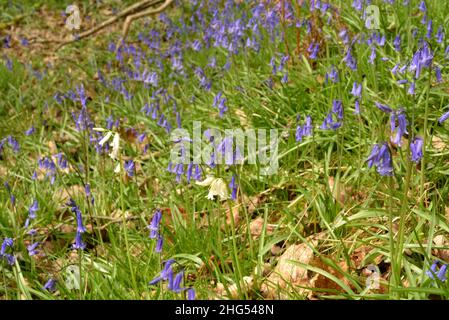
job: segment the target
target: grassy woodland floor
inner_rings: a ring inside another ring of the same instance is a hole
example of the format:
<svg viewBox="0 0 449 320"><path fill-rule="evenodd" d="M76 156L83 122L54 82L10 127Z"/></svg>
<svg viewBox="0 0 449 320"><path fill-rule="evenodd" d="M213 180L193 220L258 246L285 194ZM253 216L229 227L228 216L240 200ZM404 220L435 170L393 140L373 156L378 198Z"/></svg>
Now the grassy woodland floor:
<svg viewBox="0 0 449 320"><path fill-rule="evenodd" d="M446 268L449 258L449 197L448 98L449 43L447 39L449 7L444 1L388 0L380 1L208 1L175 1L163 15L134 22L126 43L120 45L121 23L58 50L55 44L41 40L60 39L72 33L65 26L65 8L72 2L30 1L18 5L6 0L0 4L0 183L0 299L445 299L449 298ZM276 129L279 137L275 157L279 165L273 174L263 176L263 157L254 164L238 162L240 150L234 150L226 163L218 160L232 140L210 134L214 127L224 135L226 129ZM108 1L78 1L81 12L81 31L100 23L133 2ZM183 150L187 164L174 164L171 152L191 139L195 121L201 122L203 144L218 147L197 165ZM182 127L186 134L173 136Z"/></svg>

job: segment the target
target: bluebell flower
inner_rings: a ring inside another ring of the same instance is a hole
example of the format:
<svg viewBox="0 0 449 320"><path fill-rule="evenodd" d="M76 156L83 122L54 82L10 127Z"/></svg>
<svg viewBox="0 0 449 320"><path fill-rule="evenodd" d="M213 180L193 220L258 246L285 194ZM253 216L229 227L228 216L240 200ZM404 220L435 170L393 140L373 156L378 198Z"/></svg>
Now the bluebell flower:
<svg viewBox="0 0 449 320"><path fill-rule="evenodd" d="M415 90L416 84L414 80L413 82L411 82L409 87L408 94L411 95L415 95Z"/></svg>
<svg viewBox="0 0 449 320"><path fill-rule="evenodd" d="M356 71L357 69L357 63L353 56L352 56L351 52L351 48L348 48L348 49L344 58L343 59L343 60L346 64L351 70Z"/></svg>
<svg viewBox="0 0 449 320"><path fill-rule="evenodd" d="M438 122L441 124L449 118L449 111L448 111L442 115L439 119Z"/></svg>
<svg viewBox="0 0 449 320"><path fill-rule="evenodd" d="M77 228L77 233L81 233L79 234L86 232L86 229L82 221L82 214L79 208L76 203L73 199L70 199L68 203L66 204L72 209L70 210L76 214Z"/></svg>
<svg viewBox="0 0 449 320"><path fill-rule="evenodd" d="M433 280L436 280L437 277L440 281L444 282L447 280L446 276L447 268L447 264L442 264L442 265L439 269L438 267L440 264L440 262L436 260L435 260L432 265L431 264L430 270L426 271L426 275Z"/></svg>
<svg viewBox="0 0 449 320"><path fill-rule="evenodd" d="M442 82L443 82L441 71L441 69L437 66L435 66L435 73L437 81L441 83Z"/></svg>
<svg viewBox="0 0 449 320"><path fill-rule="evenodd" d="M6 252L6 251L8 247L12 248L13 244L14 243L12 238L5 238L3 242L2 243L0 251L0 259L2 258L6 260L9 265L14 265L15 261L15 259L14 255L7 253Z"/></svg>
<svg viewBox="0 0 449 320"><path fill-rule="evenodd" d="M426 38L430 39L432 35L433 31L433 23L431 19L429 19L427 23L427 29Z"/></svg>
<svg viewBox="0 0 449 320"><path fill-rule="evenodd" d="M360 108L360 103L358 99L355 100L354 113L355 115L359 115L361 113Z"/></svg>
<svg viewBox="0 0 449 320"><path fill-rule="evenodd" d="M81 233L77 230L75 238L75 242L72 246L73 249L77 249L84 250L86 248L86 244L83 242L82 237L82 233Z"/></svg>
<svg viewBox="0 0 449 320"><path fill-rule="evenodd" d="M155 239L157 236L159 230L160 224L162 217L162 211L159 209L157 209L154 214L150 224L148 227L148 228L150 231L150 238Z"/></svg>
<svg viewBox="0 0 449 320"><path fill-rule="evenodd" d="M427 7L426 6L425 1L421 1L418 7L419 10L423 12L426 12L427 11Z"/></svg>
<svg viewBox="0 0 449 320"><path fill-rule="evenodd" d="M312 59L316 59L318 56L320 48L318 43L312 43L309 47L307 51L308 51L310 55L308 56Z"/></svg>
<svg viewBox="0 0 449 320"><path fill-rule="evenodd" d="M433 57L434 57L432 52L427 42L423 42L421 46L415 53L409 66L409 70L411 71L415 71L415 79L418 79L420 76L423 68L427 67L428 69L432 63Z"/></svg>
<svg viewBox="0 0 449 320"><path fill-rule="evenodd" d="M36 249L39 244L39 242L35 242L35 243L28 245L27 248L29 255L32 256L38 254L38 251Z"/></svg>
<svg viewBox="0 0 449 320"><path fill-rule="evenodd" d="M184 276L184 272L183 271L179 271L181 272L177 273L173 280L173 281L171 284L169 283L168 289L176 293L179 293L185 289L181 287L181 284Z"/></svg>
<svg viewBox="0 0 449 320"><path fill-rule="evenodd" d="M380 175L385 176L392 176L393 172L392 161L389 149L387 143L382 143L381 145L377 144L374 145L372 150L367 160L369 169L373 166L377 166L377 171Z"/></svg>
<svg viewBox="0 0 449 320"><path fill-rule="evenodd" d="M437 41L437 43L442 43L444 39L444 36L443 27L440 25L437 31L436 37Z"/></svg>
<svg viewBox="0 0 449 320"><path fill-rule="evenodd" d="M418 163L421 159L423 155L422 151L423 145L423 140L420 136L416 137L410 145L411 153L411 161Z"/></svg>
<svg viewBox="0 0 449 320"><path fill-rule="evenodd" d="M133 160L127 160L129 161L125 161L124 165L124 169L125 169L129 177L133 177L134 176L135 164Z"/></svg>
<svg viewBox="0 0 449 320"><path fill-rule="evenodd" d="M195 290L193 288L189 288L187 291L187 300L195 300Z"/></svg>
<svg viewBox="0 0 449 320"><path fill-rule="evenodd" d="M35 199L29 209L29 218L31 219L35 219L36 217L36 212L39 210L38 201Z"/></svg>
<svg viewBox="0 0 449 320"><path fill-rule="evenodd" d="M393 42L394 47L397 52L400 52L401 50L401 38L400 34L397 34Z"/></svg>
<svg viewBox="0 0 449 320"><path fill-rule="evenodd" d="M392 112L390 118L390 124L392 136L391 138L391 142L399 146L400 147L402 143L401 144L401 139L404 134L408 134L407 127L408 122L407 121L406 116L403 109L400 109L400 110ZM396 124L397 121L397 126Z"/></svg>
<svg viewBox="0 0 449 320"><path fill-rule="evenodd" d="M342 101L340 100L333 100L332 110L332 114L333 113L337 116L338 120L342 120L343 118L343 108Z"/></svg>
<svg viewBox="0 0 449 320"><path fill-rule="evenodd" d="M282 78L281 79L281 83L284 84L288 83L288 72L285 72Z"/></svg>
<svg viewBox="0 0 449 320"><path fill-rule="evenodd" d="M18 142L13 136L9 135L7 138L8 142L8 145L13 149L14 153L18 153L20 149L20 146Z"/></svg>
<svg viewBox="0 0 449 320"><path fill-rule="evenodd" d="M393 108L392 110L389 106L379 103L380 102L375 102L375 104L380 110L384 112L389 113L393 112Z"/></svg>
<svg viewBox="0 0 449 320"><path fill-rule="evenodd" d="M35 131L35 130L34 126L30 127L29 129L25 131L25 135L29 136L33 134Z"/></svg>
<svg viewBox="0 0 449 320"><path fill-rule="evenodd" d="M270 61L270 65L272 68L272 74L275 75L276 75L277 71L277 69L276 58L274 57L272 57Z"/></svg>
<svg viewBox="0 0 449 320"><path fill-rule="evenodd" d="M0 256L2 256L6 254L6 249L13 246L14 242L12 238L5 238L2 243L0 251Z"/></svg>
<svg viewBox="0 0 449 320"><path fill-rule="evenodd" d="M351 92L351 94L355 97L359 97L359 98L361 97L362 89L362 84L358 84L357 82L354 82L353 85Z"/></svg>
<svg viewBox="0 0 449 320"><path fill-rule="evenodd" d="M336 68L335 68L332 64L330 72L325 74L326 82L327 84L327 79L330 79L333 83L337 83L339 80L338 72Z"/></svg>
<svg viewBox="0 0 449 320"><path fill-rule="evenodd" d="M155 250L156 253L160 253L162 252L163 244L163 237L160 233L159 235L158 233L157 238Z"/></svg>
<svg viewBox="0 0 449 320"><path fill-rule="evenodd" d="M374 64L377 54L376 53L376 48L377 47L373 46L371 48L371 53L369 57L369 62L370 64Z"/></svg>
<svg viewBox="0 0 449 320"><path fill-rule="evenodd" d="M46 291L52 292L56 291L56 283L57 283L55 279L51 278L45 283L45 284L43 288L41 289L46 290L48 290Z"/></svg>
<svg viewBox="0 0 449 320"><path fill-rule="evenodd" d="M161 274L157 276L149 282L149 285L153 285L163 280L167 280L173 277L173 271L171 266L176 262L174 259L170 259L165 261L164 269L159 273Z"/></svg>
<svg viewBox="0 0 449 320"><path fill-rule="evenodd" d="M229 186L232 191L231 198L232 200L236 200L237 196L237 193L238 185L235 180L235 175L233 175L230 182Z"/></svg>

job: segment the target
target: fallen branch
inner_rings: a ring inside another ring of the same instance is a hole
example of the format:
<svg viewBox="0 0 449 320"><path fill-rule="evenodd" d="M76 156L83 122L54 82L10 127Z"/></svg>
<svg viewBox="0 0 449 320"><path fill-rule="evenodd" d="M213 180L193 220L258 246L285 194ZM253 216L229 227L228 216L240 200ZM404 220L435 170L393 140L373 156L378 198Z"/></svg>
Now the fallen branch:
<svg viewBox="0 0 449 320"><path fill-rule="evenodd" d="M79 40L85 38L98 32L106 27L111 25L115 23L122 18L127 17L124 23L122 39L125 39L127 35L131 22L134 20L144 16L153 15L161 12L167 8L174 0L143 0L126 8L113 17L92 28L72 37L73 38L68 40L64 40L48 41L49 42L56 42L61 44L55 49L58 50L64 46L70 44ZM145 10L160 3L164 2L161 6L155 9ZM143 10L147 11L139 12Z"/></svg>

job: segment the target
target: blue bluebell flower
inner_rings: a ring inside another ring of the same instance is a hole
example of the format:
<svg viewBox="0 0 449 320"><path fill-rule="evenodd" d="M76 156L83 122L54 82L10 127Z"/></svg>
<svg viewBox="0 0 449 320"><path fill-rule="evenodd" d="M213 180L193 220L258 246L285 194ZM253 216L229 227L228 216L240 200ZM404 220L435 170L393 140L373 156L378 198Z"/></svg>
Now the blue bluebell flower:
<svg viewBox="0 0 449 320"><path fill-rule="evenodd" d="M52 292L56 291L56 283L57 283L55 279L51 278L45 283L45 284L42 289L47 291Z"/></svg>
<svg viewBox="0 0 449 320"><path fill-rule="evenodd" d="M149 285L153 285L163 280L168 280L173 277L173 273L172 266L176 261L174 259L170 259L165 261L164 262L164 267L162 271L161 270L160 275L157 276L149 282Z"/></svg>
<svg viewBox="0 0 449 320"><path fill-rule="evenodd" d="M437 41L437 43L442 43L444 39L444 34L442 25L440 25L437 31L436 37Z"/></svg>
<svg viewBox="0 0 449 320"><path fill-rule="evenodd" d="M443 82L441 71L441 69L437 66L435 66L435 73L437 81L441 83L442 82Z"/></svg>
<svg viewBox="0 0 449 320"><path fill-rule="evenodd" d="M162 252L163 244L163 240L164 240L162 235L158 233L157 238L155 250L156 253L160 253Z"/></svg>
<svg viewBox="0 0 449 320"><path fill-rule="evenodd" d="M361 97L362 89L362 84L358 84L357 82L354 82L353 85L351 92L351 94L355 97L361 98L359 97Z"/></svg>
<svg viewBox="0 0 449 320"><path fill-rule="evenodd" d="M84 250L86 248L86 244L83 242L82 237L82 233L81 233L77 230L75 238L75 242L72 246L73 250L74 249Z"/></svg>
<svg viewBox="0 0 449 320"><path fill-rule="evenodd" d="M33 134L35 131L35 130L34 126L30 127L29 129L25 131L25 135L29 136Z"/></svg>
<svg viewBox="0 0 449 320"><path fill-rule="evenodd" d="M393 112L393 109L392 109L388 106L384 104L378 103L380 102L375 102L375 104L380 110L384 112L389 113Z"/></svg>
<svg viewBox="0 0 449 320"><path fill-rule="evenodd" d="M150 231L150 238L155 239L157 236L159 230L160 224L162 217L162 211L159 209L157 209L154 214L150 224L148 227L148 228Z"/></svg>
<svg viewBox="0 0 449 320"><path fill-rule="evenodd" d="M393 42L394 47L397 52L400 52L401 50L401 38L400 34L397 34Z"/></svg>
<svg viewBox="0 0 449 320"><path fill-rule="evenodd" d="M410 84L408 92L409 95L415 95L415 89L416 85L415 81L412 81Z"/></svg>
<svg viewBox="0 0 449 320"><path fill-rule="evenodd" d="M392 137L391 138L391 142L399 146L400 148L401 144L402 146L401 139L404 134L408 134L407 127L408 121L407 121L405 113L403 109L402 108L397 111L392 112L390 118L390 124Z"/></svg>
<svg viewBox="0 0 449 320"><path fill-rule="evenodd" d="M81 211L79 208L76 203L73 199L70 199L68 203L66 204L72 209L70 210L76 214L77 228L77 233L81 233L79 234L86 232L86 229L84 225L83 226L82 215Z"/></svg>
<svg viewBox="0 0 449 320"><path fill-rule="evenodd" d="M12 238L5 238L2 243L0 251L0 259L5 259L9 265L14 265L14 264L16 260L14 256L15 255L9 254L11 253L6 253L7 247L12 248L14 242Z"/></svg>
<svg viewBox="0 0 449 320"><path fill-rule="evenodd" d="M168 289L176 293L179 293L186 289L184 288L182 288L181 285L184 276L184 272L181 270L180 272L176 274L171 285L169 285Z"/></svg>
<svg viewBox="0 0 449 320"><path fill-rule="evenodd" d="M392 161L389 149L387 143L383 143L381 144L375 144L370 154L367 159L368 167L370 168L373 166L377 167L377 171L380 175L385 176L393 176L393 170Z"/></svg>
<svg viewBox="0 0 449 320"><path fill-rule="evenodd" d="M423 140L421 137L417 136L411 143L410 145L411 155L411 161L418 163L421 159L423 155L422 151L423 145Z"/></svg>
<svg viewBox="0 0 449 320"><path fill-rule="evenodd" d="M449 111L448 111L442 115L439 119L438 122L441 124L449 118Z"/></svg>
<svg viewBox="0 0 449 320"><path fill-rule="evenodd" d="M447 264L442 264L440 268L439 265L441 264L439 261L435 260L431 266L430 268L431 269L426 271L426 275L433 280L436 280L437 277L440 281L444 282L447 280L446 276L447 268Z"/></svg>
<svg viewBox="0 0 449 320"><path fill-rule="evenodd" d="M129 161L125 161L124 166L125 171L126 169L127 174L129 177L133 177L134 175L135 168L135 164L133 160L127 160Z"/></svg>
<svg viewBox="0 0 449 320"><path fill-rule="evenodd" d="M39 242L36 242L27 246L28 254L31 256L38 254L38 250L36 250L36 249L39 244Z"/></svg>
<svg viewBox="0 0 449 320"><path fill-rule="evenodd" d="M35 219L36 217L36 213L39 209L38 203L37 199L35 199L29 209L29 218L31 219Z"/></svg>
<svg viewBox="0 0 449 320"><path fill-rule="evenodd" d="M232 200L236 200L237 196L237 193L238 185L235 180L235 175L233 175L230 182L229 186L232 191L231 198Z"/></svg>
<svg viewBox="0 0 449 320"><path fill-rule="evenodd" d="M418 7L419 10L423 12L426 12L427 10L426 4L425 1L421 1Z"/></svg>
<svg viewBox="0 0 449 320"><path fill-rule="evenodd" d="M193 288L189 288L187 291L187 300L195 300L195 290Z"/></svg>
<svg viewBox="0 0 449 320"><path fill-rule="evenodd" d="M351 70L356 71L357 69L357 62L353 56L352 56L351 52L351 48L348 48L348 49L343 60L346 64Z"/></svg>

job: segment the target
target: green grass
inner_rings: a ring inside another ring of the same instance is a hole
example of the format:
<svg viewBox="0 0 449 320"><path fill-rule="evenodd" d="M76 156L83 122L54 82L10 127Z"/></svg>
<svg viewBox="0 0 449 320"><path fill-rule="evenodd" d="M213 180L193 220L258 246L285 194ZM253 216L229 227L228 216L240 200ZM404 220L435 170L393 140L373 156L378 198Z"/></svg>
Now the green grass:
<svg viewBox="0 0 449 320"><path fill-rule="evenodd" d="M20 142L20 153L14 153L6 143L0 161L1 182L8 181L17 200L14 207L5 188L0 189L0 238L13 237L17 264L10 266L2 259L0 297L6 299L183 299L186 295L171 292L163 285L149 286L148 282L160 273L164 259L176 258L175 271L185 271L184 286L195 287L198 299L214 299L217 284L223 284L226 292L233 283L237 285L235 298L264 299L262 287L268 276L264 269L274 270L280 256L270 253L276 244L283 250L293 244L306 243L312 247L316 262L291 262L326 280L323 286L311 286L308 290L323 299L445 299L449 297L448 282L434 281L425 274L440 250L448 250L448 243L438 247L431 241L438 235L447 236L448 163L447 124L437 125L448 104L447 81L439 85L426 68L416 84L416 95L411 97L390 71L396 63L409 61L419 45L410 35L414 26L423 30L417 1L410 1L412 10L398 3L392 6L378 2L381 12L381 30L387 37L386 46L378 47L375 65L367 63L371 50L364 44L354 44L359 69L354 73L342 62L344 48L335 25L327 25L323 17L323 45L317 61L294 54L297 33L292 25L287 28L286 37L292 57L287 64L289 83L281 83L282 74L271 75L270 58L286 52L285 43L278 36L273 43L264 29L259 53L241 47L239 53L230 57L230 72L220 69L229 59L225 49L213 47L196 52L188 48L184 53L186 78L178 73L170 74L170 59L162 59L166 69L159 73L159 84L174 98L184 126L190 133L194 121L201 121L202 128L275 128L289 134L279 139L279 169L276 175L260 176L260 165L201 167L228 182L235 173L239 186L239 202L206 200L207 188L185 182L176 183L174 174L167 172L172 143L168 134L152 119L140 111L155 91L136 81L127 81L124 86L133 96L131 101L112 88L103 86L96 76L99 69L108 81L124 74L113 52L107 50L108 42L117 42L117 33L108 33L67 46L55 53L56 59L50 69L44 61L45 52L33 52L17 44L4 52L13 62L12 72L0 63L0 139L12 135ZM97 127L105 127L108 116L120 119L121 156L136 161L137 171L134 177L113 173L116 163L105 154L99 155L84 132L77 131L71 113L81 111L80 103L66 99L59 105L53 97L56 92L66 93L83 83L88 97L88 112ZM409 137L426 136L425 161L417 165L409 161L409 139L405 139L402 148L391 146L394 168L394 177L382 177L365 163L373 144L390 140L389 116L375 107L374 100L396 109L404 106L409 124ZM40 158L62 152L72 168L69 172L58 171L53 185L48 178L31 179ZM76 228L75 216L60 197L64 189L79 206L86 224L94 227L82 236L88 247L83 251L71 250ZM365 31L362 21L347 1L331 1L340 11L340 21L355 34ZM318 129L336 98L341 100L346 111L343 126L335 131ZM155 253L155 240L149 238L148 225L157 207L162 209L163 218L160 232L165 239L162 253ZM363 270L370 264L379 265L383 277L381 290L366 291ZM155 27L163 34L162 22L150 20L145 28L143 20L134 24L129 39L151 57L157 55L136 39L139 32ZM296 117L299 113L302 125L306 115L313 117L314 135L295 142ZM67 270L70 265L81 266L81 286L78 291L66 288ZM428 10L436 28L447 21L447 9L428 1ZM360 115L354 115L354 99L350 94L354 80L364 84ZM23 226L34 198L40 203L37 217L30 225L38 231L32 237ZM295 283L275 293L288 299L306 299L307 295ZM432 40L436 63L442 68L443 78L447 78L447 62L444 58L444 46ZM228 108L222 119L212 106L215 94L220 90L227 99ZM202 89L193 71L199 65L213 84L210 92ZM147 134L148 152L143 154L144 144L124 133L130 127ZM339 70L340 82L324 85L324 77L332 64ZM265 219L260 234L253 238L247 225L258 217ZM182 15L187 22L194 9L186 5L169 13L174 20ZM21 21L23 29L42 27L42 18ZM398 32L403 33L402 52L396 53L391 43ZM172 103L161 102L161 108L175 127ZM18 9L3 5L2 21L21 13ZM238 203L239 221L227 221L226 211ZM57 293L41 290L50 277L57 279ZM29 257L26 246L38 240L40 255ZM89 183L96 201L93 206L86 197L83 186ZM371 248L357 264L355 258L361 246ZM301 37L305 52L311 39L301 27ZM254 285L248 290L243 287L243 277L252 276ZM50 2L50 10L63 10L66 6L59 2ZM205 67L211 56L216 56L218 68ZM124 57L123 66L134 68L132 56ZM192 41L202 35L200 31L189 38L184 33L179 39ZM102 20L98 7L88 13L98 20ZM45 72L42 80L37 79L31 69ZM33 124L37 131L31 136L23 135ZM307 9L301 9L301 18L313 17ZM435 138L441 139L440 147L430 142ZM23 6L25 12L32 11L31 3ZM273 79L273 89L266 84L269 77ZM161 48L167 49L169 42L161 42ZM254 206L243 200L259 201ZM109 1L104 6L116 6Z"/></svg>

